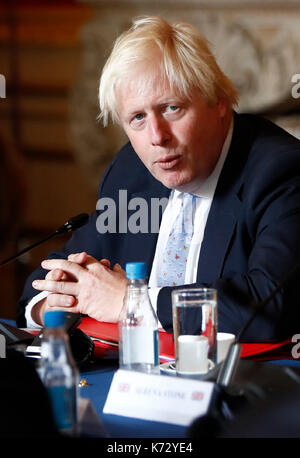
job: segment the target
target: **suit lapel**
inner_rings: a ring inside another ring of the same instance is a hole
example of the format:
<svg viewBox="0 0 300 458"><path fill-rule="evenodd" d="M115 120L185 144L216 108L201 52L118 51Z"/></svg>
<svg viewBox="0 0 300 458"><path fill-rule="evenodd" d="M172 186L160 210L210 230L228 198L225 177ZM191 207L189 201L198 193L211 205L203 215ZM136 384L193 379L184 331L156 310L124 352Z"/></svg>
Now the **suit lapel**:
<svg viewBox="0 0 300 458"><path fill-rule="evenodd" d="M234 123L234 130L231 145L219 179L209 214L205 230L200 253L197 275L197 282L202 283L210 283L216 279L221 277L226 256L226 254L235 235L235 230L242 206L241 191L243 186L245 165L248 158L253 138L251 129L241 116L235 114Z"/></svg>
<svg viewBox="0 0 300 458"><path fill-rule="evenodd" d="M232 195L228 200L226 204L228 210L225 208L223 200L216 196L213 201L207 222L201 248L198 266L197 277L197 282L202 283L210 283L214 280L222 275L222 270L227 250L233 237L234 237L235 229L241 207L241 203L237 196L238 195Z"/></svg>

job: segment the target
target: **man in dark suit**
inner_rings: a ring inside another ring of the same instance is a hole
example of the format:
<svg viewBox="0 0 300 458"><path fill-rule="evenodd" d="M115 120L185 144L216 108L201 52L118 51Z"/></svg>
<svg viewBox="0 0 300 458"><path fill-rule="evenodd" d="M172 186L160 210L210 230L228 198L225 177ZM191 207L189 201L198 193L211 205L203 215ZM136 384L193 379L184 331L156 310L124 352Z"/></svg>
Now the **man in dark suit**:
<svg viewBox="0 0 300 458"><path fill-rule="evenodd" d="M99 94L102 117L105 125L109 115L123 127L130 141L115 157L101 181L97 209L91 216L87 225L77 231L60 252L54 253L28 279L20 304L19 324L24 324L24 307L27 303L25 319L41 325L44 311L54 306L68 307L73 311L87 314L101 321L117 321L127 283L123 268L128 261L145 261L148 267L150 291L162 326L168 331L172 330L171 290L181 284L213 287L218 290L218 318L220 331L237 333L252 313L254 303L268 296L285 274L296 264L300 254L300 142L268 121L249 115L236 115L232 108L237 102L237 94L232 84L218 67L203 38L195 28L185 24L170 24L159 18L148 17L136 21L131 29L118 39L103 71ZM183 280L176 284L163 282L164 249L174 214L179 211L181 199L186 193L198 196L194 214L194 231ZM299 331L300 308L297 304L297 281L294 281L271 301L263 312L257 316L244 336L245 340L281 339ZM159 233L153 229L153 201L164 197L168 202L159 221ZM105 229L104 207L111 205ZM146 209L137 216L136 207L144 203ZM120 191L126 191L125 205L120 196ZM32 300L37 290L44 293Z"/></svg>

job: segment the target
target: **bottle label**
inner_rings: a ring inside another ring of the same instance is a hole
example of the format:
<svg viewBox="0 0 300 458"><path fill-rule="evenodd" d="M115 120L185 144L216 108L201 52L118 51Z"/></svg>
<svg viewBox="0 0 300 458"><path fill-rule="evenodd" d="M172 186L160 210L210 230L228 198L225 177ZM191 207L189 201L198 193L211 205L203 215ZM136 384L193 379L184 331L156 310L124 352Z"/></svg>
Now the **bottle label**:
<svg viewBox="0 0 300 458"><path fill-rule="evenodd" d="M123 364L147 363L156 365L159 363L158 346L158 330L154 330L150 328L141 326L131 326L133 327L123 328Z"/></svg>
<svg viewBox="0 0 300 458"><path fill-rule="evenodd" d="M64 386L54 386L47 389L50 397L54 418L56 425L59 430L70 430L75 427L76 421L76 391L74 387L68 388Z"/></svg>

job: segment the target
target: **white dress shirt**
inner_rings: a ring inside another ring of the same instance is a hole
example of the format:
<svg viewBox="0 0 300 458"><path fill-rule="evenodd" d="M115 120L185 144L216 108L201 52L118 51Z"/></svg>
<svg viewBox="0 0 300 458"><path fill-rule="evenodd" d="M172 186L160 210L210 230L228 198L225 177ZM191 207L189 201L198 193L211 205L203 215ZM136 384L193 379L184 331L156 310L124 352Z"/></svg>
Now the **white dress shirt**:
<svg viewBox="0 0 300 458"><path fill-rule="evenodd" d="M158 285L159 266L161 261L161 257L167 242L170 230L181 208L181 201L183 192L188 192L198 196L196 207L194 223L194 232L189 251L186 268L184 284L196 283L198 262L205 228L209 212L219 177L230 146L233 130L233 120L232 120L221 154L213 171L209 177L203 182L195 181L184 186L179 189L172 190L169 199L168 203L163 214L158 237L154 259L148 285L150 298L155 311L157 310L157 297L161 288ZM31 316L31 311L34 305L49 294L46 290L35 296L28 304L25 310L25 317L28 328L40 328L41 326L34 322Z"/></svg>

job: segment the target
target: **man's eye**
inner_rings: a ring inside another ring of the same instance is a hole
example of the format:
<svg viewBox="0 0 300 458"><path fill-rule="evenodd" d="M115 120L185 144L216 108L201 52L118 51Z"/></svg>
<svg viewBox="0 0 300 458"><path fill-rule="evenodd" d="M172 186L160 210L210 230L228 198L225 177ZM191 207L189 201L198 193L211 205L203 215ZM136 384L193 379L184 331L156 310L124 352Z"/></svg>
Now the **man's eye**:
<svg viewBox="0 0 300 458"><path fill-rule="evenodd" d="M167 107L167 111L172 112L176 112L179 108L178 106L174 105L170 105Z"/></svg>
<svg viewBox="0 0 300 458"><path fill-rule="evenodd" d="M141 121L144 117L145 116L141 113L139 113L134 116L134 121Z"/></svg>

